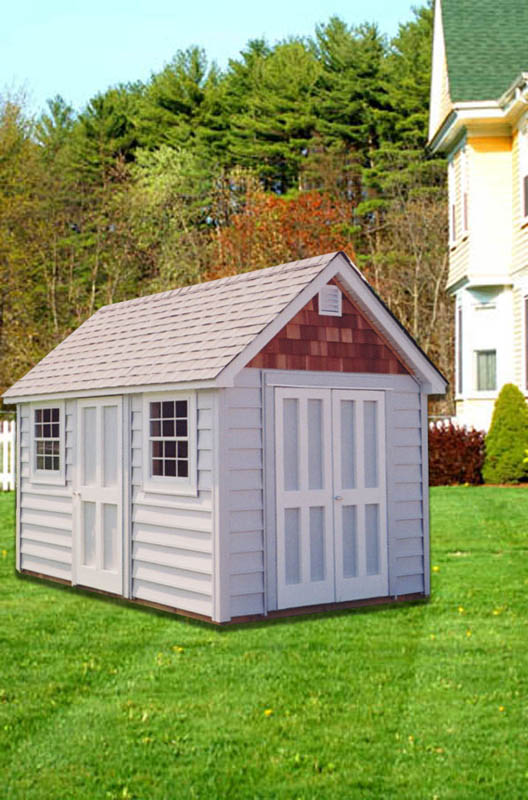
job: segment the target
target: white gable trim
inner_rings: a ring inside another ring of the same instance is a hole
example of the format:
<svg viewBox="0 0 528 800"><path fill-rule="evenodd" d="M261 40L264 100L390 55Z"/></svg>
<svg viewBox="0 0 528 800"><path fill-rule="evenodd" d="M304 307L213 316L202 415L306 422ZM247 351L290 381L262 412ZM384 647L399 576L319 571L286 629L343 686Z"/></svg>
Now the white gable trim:
<svg viewBox="0 0 528 800"><path fill-rule="evenodd" d="M431 85L430 93L429 140L431 140L442 122L440 118L440 112L442 101L442 90L445 78L449 90L446 60L445 41L444 37L441 7L441 0L436 0L434 12L434 22L432 64Z"/></svg>
<svg viewBox="0 0 528 800"><path fill-rule="evenodd" d="M378 298L357 269L344 254L338 253L328 264L286 307L233 361L222 370L217 379L217 386L233 386L235 377L265 346L319 291L324 285L337 276L362 311L379 327L381 332L400 355L406 363L412 366L425 394L444 394L447 387L446 381Z"/></svg>

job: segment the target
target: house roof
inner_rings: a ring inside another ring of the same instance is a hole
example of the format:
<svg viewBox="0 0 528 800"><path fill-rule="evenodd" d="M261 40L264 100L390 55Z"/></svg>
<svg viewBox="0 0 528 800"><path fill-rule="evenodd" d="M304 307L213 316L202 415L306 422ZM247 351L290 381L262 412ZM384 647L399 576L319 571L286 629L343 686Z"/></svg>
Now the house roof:
<svg viewBox="0 0 528 800"><path fill-rule="evenodd" d="M441 0L441 5L449 81L450 98L453 103L471 101L498 100L519 74L528 69L528 3L524 0Z"/></svg>
<svg viewBox="0 0 528 800"><path fill-rule="evenodd" d="M415 374L437 394L445 391L446 381L376 294L345 254L339 252L319 256L102 307L2 395L7 402L54 395L115 393L115 389L130 391L137 387L158 387L209 382L213 385L229 385L237 373L318 290L337 274L341 276L360 307L380 324L388 339L407 362L416 367Z"/></svg>

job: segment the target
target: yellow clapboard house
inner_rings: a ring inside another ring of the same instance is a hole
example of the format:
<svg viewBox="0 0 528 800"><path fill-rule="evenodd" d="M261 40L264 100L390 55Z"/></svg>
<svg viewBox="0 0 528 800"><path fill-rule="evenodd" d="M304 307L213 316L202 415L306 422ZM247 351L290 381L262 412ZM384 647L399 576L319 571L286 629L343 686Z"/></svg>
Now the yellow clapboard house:
<svg viewBox="0 0 528 800"><path fill-rule="evenodd" d="M457 422L479 428L488 429L497 394L504 383L513 382L528 396L528 2L523 0L436 0L434 29L429 141L432 151L446 155L448 160L450 269L447 289L455 298L455 389Z"/></svg>

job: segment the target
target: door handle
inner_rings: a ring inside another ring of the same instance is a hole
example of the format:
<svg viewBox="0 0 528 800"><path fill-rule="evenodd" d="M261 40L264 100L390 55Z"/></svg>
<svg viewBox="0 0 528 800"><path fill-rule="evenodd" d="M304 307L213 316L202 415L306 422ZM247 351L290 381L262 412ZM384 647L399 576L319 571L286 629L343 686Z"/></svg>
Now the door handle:
<svg viewBox="0 0 528 800"><path fill-rule="evenodd" d="M342 501L343 497L340 495L335 495L334 499L337 501Z"/></svg>

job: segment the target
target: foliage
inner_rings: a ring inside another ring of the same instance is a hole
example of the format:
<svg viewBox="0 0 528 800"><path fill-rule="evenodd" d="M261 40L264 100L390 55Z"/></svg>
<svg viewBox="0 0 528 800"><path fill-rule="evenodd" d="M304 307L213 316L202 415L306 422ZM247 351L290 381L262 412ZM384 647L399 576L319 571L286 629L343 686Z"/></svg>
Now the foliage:
<svg viewBox="0 0 528 800"><path fill-rule="evenodd" d="M484 460L484 432L455 425L451 422L434 424L429 427L428 441L429 457L429 482L431 486L441 486L457 484L470 484L477 485L482 483L482 468Z"/></svg>
<svg viewBox="0 0 528 800"><path fill-rule="evenodd" d="M241 199L241 209L231 215L229 224L217 229L214 242L215 250L212 268L207 277L212 278L309 257L314 254L346 249L353 258L353 247L349 222L352 212L348 204L333 201L326 195L316 192L305 192L286 197L268 194L250 184L247 195Z"/></svg>
<svg viewBox="0 0 528 800"><path fill-rule="evenodd" d="M528 446L528 407L521 391L513 384L505 384L502 388L495 403L491 424L485 441L486 455L483 470L483 476L486 483L507 483L516 482L528 479L528 466L525 462L525 451Z"/></svg>
<svg viewBox="0 0 528 800"><path fill-rule="evenodd" d="M9 800L112 798L280 798L433 798L524 797L528 736L525 713L528 678L526 579L528 494L522 489L452 488L432 490L432 597L430 603L351 611L221 629L124 605L76 590L14 576L13 497L0 496L0 796Z"/></svg>
<svg viewBox="0 0 528 800"><path fill-rule="evenodd" d="M350 25L335 17L318 26L313 37L293 38L272 45L255 38L222 72L198 46L177 52L171 61L147 81L121 84L98 94L79 112L57 95L37 121L29 118L22 97L0 99L0 390L11 384L100 306L146 293L337 249L356 254L360 266L384 300L449 379L452 359L451 302L443 290L447 271L445 164L430 159L424 148L430 69L432 13L428 2L390 43L373 24Z"/></svg>

